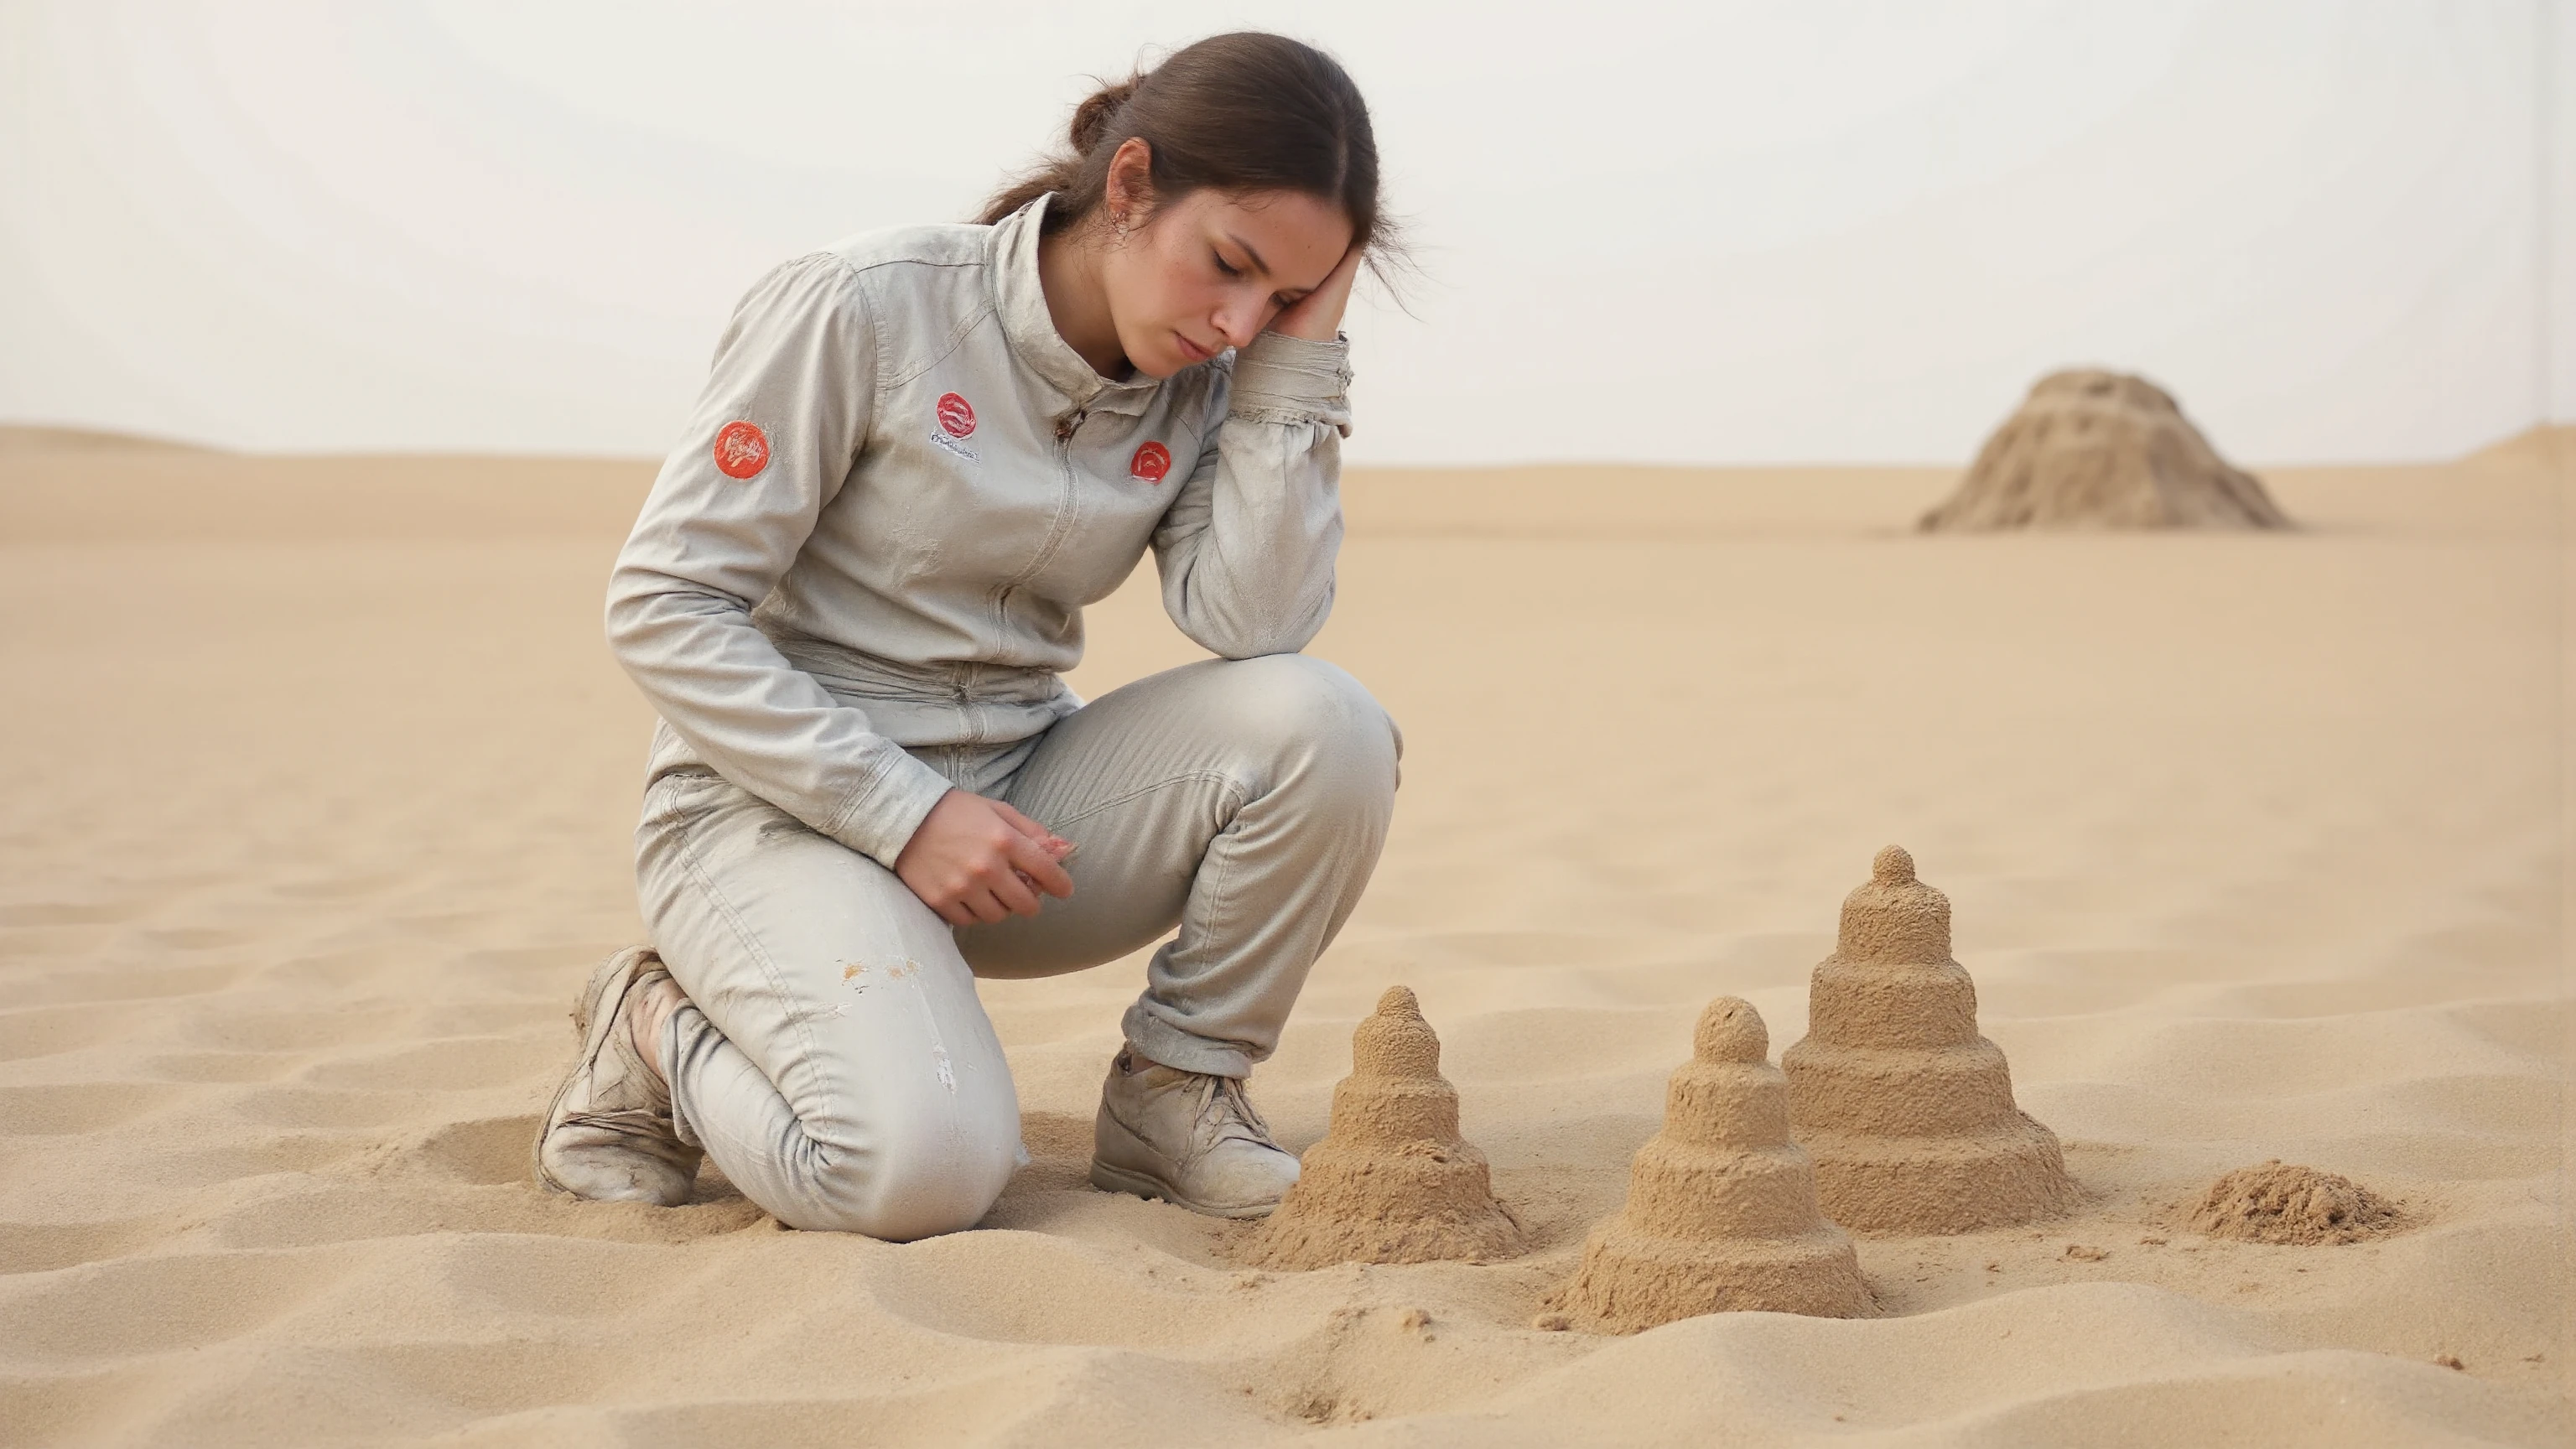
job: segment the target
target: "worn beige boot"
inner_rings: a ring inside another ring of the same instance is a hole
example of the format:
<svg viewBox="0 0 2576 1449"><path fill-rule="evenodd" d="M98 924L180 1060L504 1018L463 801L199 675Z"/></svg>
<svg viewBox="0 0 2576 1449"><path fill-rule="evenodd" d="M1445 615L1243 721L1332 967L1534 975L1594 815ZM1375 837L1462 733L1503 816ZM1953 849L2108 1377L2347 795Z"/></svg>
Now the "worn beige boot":
<svg viewBox="0 0 2576 1449"><path fill-rule="evenodd" d="M1089 1179L1099 1188L1166 1200L1195 1212L1233 1218L1266 1218L1299 1174L1299 1159L1279 1147L1246 1096L1241 1080L1140 1062L1124 1048L1110 1066L1095 1124L1095 1156Z"/></svg>
<svg viewBox="0 0 2576 1449"><path fill-rule="evenodd" d="M594 1200L630 1200L673 1206L689 1202L702 1149L679 1140L673 1120L669 1090L659 1075L637 1052L627 1018L629 1008L668 975L652 948L635 946L614 954L594 971L575 1005L574 1022L582 1052L554 1098L534 1148L534 1175L543 1187Z"/></svg>

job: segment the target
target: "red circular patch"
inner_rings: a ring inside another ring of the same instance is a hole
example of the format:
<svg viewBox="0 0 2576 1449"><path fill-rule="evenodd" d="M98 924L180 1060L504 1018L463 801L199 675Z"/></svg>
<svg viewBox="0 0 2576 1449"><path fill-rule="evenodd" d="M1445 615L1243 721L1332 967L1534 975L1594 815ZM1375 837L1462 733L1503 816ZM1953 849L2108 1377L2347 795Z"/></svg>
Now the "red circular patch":
<svg viewBox="0 0 2576 1449"><path fill-rule="evenodd" d="M939 424L951 436L962 439L974 431L976 424L974 410L962 396L950 391L939 398L936 411Z"/></svg>
<svg viewBox="0 0 2576 1449"><path fill-rule="evenodd" d="M1168 448L1158 441L1148 441L1137 449L1131 461L1131 476L1147 482L1159 484L1167 475L1173 463Z"/></svg>
<svg viewBox="0 0 2576 1449"><path fill-rule="evenodd" d="M738 420L727 424L719 432L713 445L713 457L720 471L734 479L748 479L763 471L770 458L770 446L762 430L751 422Z"/></svg>

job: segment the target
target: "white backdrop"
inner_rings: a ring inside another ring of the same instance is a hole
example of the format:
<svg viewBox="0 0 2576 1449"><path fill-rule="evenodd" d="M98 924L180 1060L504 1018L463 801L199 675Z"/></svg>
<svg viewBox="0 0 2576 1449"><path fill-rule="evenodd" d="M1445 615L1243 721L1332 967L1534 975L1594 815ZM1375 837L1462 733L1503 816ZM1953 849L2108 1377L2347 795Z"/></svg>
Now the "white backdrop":
<svg viewBox="0 0 2576 1449"><path fill-rule="evenodd" d="M1407 315L1374 305L1356 318L1360 462L1961 460L2039 371L2084 360L2141 370L2170 386L2228 453L2254 462L2442 457L2576 407L2576 37L2548 0L2269 0L2141 5L1943 0L1431 5L1400 1L865 4L144 2L0 0L0 418L115 426L247 448L659 453L675 431L730 302L770 263L851 231L959 216L1055 135L1090 74L1124 70L1147 48L1242 24L1296 33L1338 53L1373 100L1394 206L1412 219L1426 275Z"/></svg>

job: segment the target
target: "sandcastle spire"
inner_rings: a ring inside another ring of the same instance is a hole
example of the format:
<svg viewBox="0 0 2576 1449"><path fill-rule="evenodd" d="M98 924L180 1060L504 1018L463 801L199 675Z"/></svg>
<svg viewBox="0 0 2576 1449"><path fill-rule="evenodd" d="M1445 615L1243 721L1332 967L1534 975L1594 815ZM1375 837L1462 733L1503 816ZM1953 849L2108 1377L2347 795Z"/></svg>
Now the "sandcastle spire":
<svg viewBox="0 0 2576 1449"><path fill-rule="evenodd" d="M1873 1308L1850 1238L1819 1212L1813 1163L1790 1139L1786 1080L1768 1061L1768 1033L1756 1009L1738 998L1720 997L1703 1011L1694 1034L1694 1057L1670 1078L1664 1125L1634 1158L1629 1195L1621 1212L1591 1233L1576 1276L1548 1299L1575 1326L1616 1333L1636 1332L1671 1320L1719 1311L1777 1311L1836 1317L1866 1316Z"/></svg>
<svg viewBox="0 0 2576 1449"><path fill-rule="evenodd" d="M1875 857L1871 878L1845 898L1836 949L1811 977L1810 1034L1782 1055L1796 1137L1814 1154L1821 1205L1836 1222L1863 1231L1952 1233L2032 1221L2071 1210L2077 1196L2054 1135L2016 1108L2005 1058L1978 1030L1974 984L1952 957L1948 897L1917 879L1911 854L1891 845Z"/></svg>
<svg viewBox="0 0 2576 1449"><path fill-rule="evenodd" d="M1300 1177L1262 1228L1247 1256L1268 1266L1303 1270L1348 1261L1395 1263L1508 1256L1523 1247L1522 1228L1492 1196L1487 1158L1460 1136L1458 1093L1439 1073L1439 1042L1409 988L1391 987L1353 1033L1353 1070L1334 1090L1328 1134L1303 1155Z"/></svg>

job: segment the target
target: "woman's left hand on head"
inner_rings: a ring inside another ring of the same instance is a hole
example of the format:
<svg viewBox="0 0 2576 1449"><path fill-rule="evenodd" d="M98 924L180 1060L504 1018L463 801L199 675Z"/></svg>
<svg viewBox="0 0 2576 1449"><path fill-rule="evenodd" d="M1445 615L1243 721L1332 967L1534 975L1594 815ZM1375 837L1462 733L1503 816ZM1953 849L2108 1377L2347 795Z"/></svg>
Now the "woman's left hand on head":
<svg viewBox="0 0 2576 1449"><path fill-rule="evenodd" d="M1364 253L1364 247L1355 244L1316 289L1281 311L1268 329L1285 335L1315 341L1332 341L1337 337Z"/></svg>

